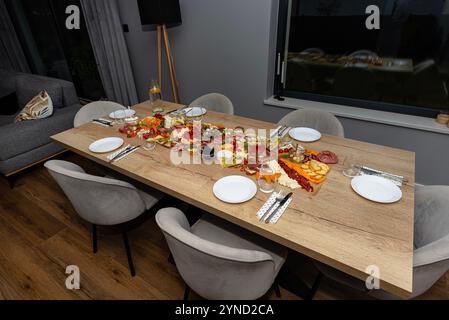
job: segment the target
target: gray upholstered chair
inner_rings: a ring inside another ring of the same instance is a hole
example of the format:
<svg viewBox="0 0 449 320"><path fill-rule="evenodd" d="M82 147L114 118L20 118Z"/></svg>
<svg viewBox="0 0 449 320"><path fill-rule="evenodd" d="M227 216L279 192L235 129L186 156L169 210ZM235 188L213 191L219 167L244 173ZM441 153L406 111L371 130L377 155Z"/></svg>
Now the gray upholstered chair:
<svg viewBox="0 0 449 320"><path fill-rule="evenodd" d="M57 160L45 162L45 166L69 199L77 212L82 218L92 224L92 236L93 252L97 253L97 226L120 226L122 231L126 251L131 275L135 276L135 271L131 253L126 232L126 223L136 218L146 211L150 209L162 198L162 194L157 191L151 190L150 194L137 189L128 182L113 179L94 176L85 173L83 169L77 165L69 162Z"/></svg>
<svg viewBox="0 0 449 320"><path fill-rule="evenodd" d="M307 127L315 129L325 134L337 136L344 137L344 129L340 121L333 115L329 113L317 110L298 110L292 112L288 114L283 118L279 121L279 125L287 126L292 127Z"/></svg>
<svg viewBox="0 0 449 320"><path fill-rule="evenodd" d="M78 112L75 117L74 122L74 128L78 127L90 122L95 119L97 119L100 117L106 116L115 111L123 109L127 109L122 105L114 102L104 101L97 101L88 104L82 107Z"/></svg>
<svg viewBox="0 0 449 320"><path fill-rule="evenodd" d="M186 283L186 292L184 298L188 298L190 288L203 298L216 300L229 299L256 299L262 297L275 283L275 289L278 289L275 280L286 258L287 250L271 242L232 224L210 215L205 215L191 227L185 216L180 210L173 208L167 208L159 211L156 216L156 220L166 239L178 270ZM279 296L279 290L275 290Z"/></svg>
<svg viewBox="0 0 449 320"><path fill-rule="evenodd" d="M449 269L449 186L427 186L425 187L417 187L415 198L414 260L413 279L413 287L412 298L417 297L429 290ZM319 287L322 276L328 278L356 289L366 291L365 283L346 274L320 263L315 263L320 273L315 284L312 293L314 294ZM398 297L392 295L382 290L373 290L368 292L373 297L381 299L398 299Z"/></svg>
<svg viewBox="0 0 449 320"><path fill-rule="evenodd" d="M203 107L209 110L228 114L233 115L234 113L234 107L230 99L223 95L218 93L211 93L202 96L193 101L189 106L192 107Z"/></svg>

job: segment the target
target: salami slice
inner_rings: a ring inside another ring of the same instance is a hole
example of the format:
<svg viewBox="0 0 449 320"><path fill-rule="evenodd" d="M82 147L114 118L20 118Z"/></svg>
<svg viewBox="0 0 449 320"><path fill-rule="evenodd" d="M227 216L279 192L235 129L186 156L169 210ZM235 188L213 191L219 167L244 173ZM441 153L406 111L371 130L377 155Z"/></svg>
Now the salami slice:
<svg viewBox="0 0 449 320"><path fill-rule="evenodd" d="M328 164L337 164L338 162L338 158L336 154L330 151L322 151L318 156L318 160L323 163Z"/></svg>

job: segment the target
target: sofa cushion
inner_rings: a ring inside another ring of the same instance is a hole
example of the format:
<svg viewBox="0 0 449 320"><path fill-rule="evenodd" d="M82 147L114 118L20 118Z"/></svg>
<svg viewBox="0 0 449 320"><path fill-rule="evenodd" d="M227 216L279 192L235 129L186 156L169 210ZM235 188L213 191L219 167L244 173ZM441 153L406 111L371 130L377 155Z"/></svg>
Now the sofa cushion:
<svg viewBox="0 0 449 320"><path fill-rule="evenodd" d="M5 96L1 97L0 98L0 115L12 115L16 114L19 110L18 100L15 92L13 92Z"/></svg>
<svg viewBox="0 0 449 320"><path fill-rule="evenodd" d="M69 129L73 127L73 121L76 114L80 107L78 104L61 109L55 109L53 115L49 118L18 123L14 123L6 124L0 127L0 161L8 160L16 156L27 152L31 150L47 144L51 142L51 136Z"/></svg>
<svg viewBox="0 0 449 320"><path fill-rule="evenodd" d="M16 77L16 91L19 103L19 106L23 108L29 101L43 90L47 91L51 98L55 108L64 108L63 89L60 82L55 79L30 75L26 74L21 74Z"/></svg>

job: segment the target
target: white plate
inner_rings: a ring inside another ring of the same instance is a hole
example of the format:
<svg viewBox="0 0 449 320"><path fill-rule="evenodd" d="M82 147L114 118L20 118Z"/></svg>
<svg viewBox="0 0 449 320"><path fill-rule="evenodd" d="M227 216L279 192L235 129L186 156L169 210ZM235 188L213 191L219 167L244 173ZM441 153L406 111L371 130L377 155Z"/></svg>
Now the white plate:
<svg viewBox="0 0 449 320"><path fill-rule="evenodd" d="M384 178L375 176L370 176L360 176L356 177L352 180L351 185L354 191L361 196L367 199L375 202L388 204L397 202L402 199L402 191L395 184L388 180Z"/></svg>
<svg viewBox="0 0 449 320"><path fill-rule="evenodd" d="M89 150L92 152L97 153L106 153L111 152L119 148L124 144L124 140L122 138L112 137L108 137L110 138L106 138L99 140L96 141L89 146Z"/></svg>
<svg viewBox="0 0 449 320"><path fill-rule="evenodd" d="M252 199L256 195L257 191L257 187L255 183L250 179L246 177L240 176L229 176L223 178L216 182L213 188L213 192L216 197L222 201L228 203L236 204L243 203Z"/></svg>
<svg viewBox="0 0 449 320"><path fill-rule="evenodd" d="M314 129L310 128L306 128L300 127L301 128L297 128L291 129L289 133L290 137L296 140L303 142L314 142L320 140L322 136L321 133Z"/></svg>
<svg viewBox="0 0 449 320"><path fill-rule="evenodd" d="M186 114L187 117L197 117L205 115L207 112L208 111L204 108L200 107L194 107L190 108L187 109L191 109Z"/></svg>
<svg viewBox="0 0 449 320"><path fill-rule="evenodd" d="M109 117L113 119L122 119L129 118L135 115L136 113L136 111L131 109L124 109L122 110L117 110L109 114Z"/></svg>

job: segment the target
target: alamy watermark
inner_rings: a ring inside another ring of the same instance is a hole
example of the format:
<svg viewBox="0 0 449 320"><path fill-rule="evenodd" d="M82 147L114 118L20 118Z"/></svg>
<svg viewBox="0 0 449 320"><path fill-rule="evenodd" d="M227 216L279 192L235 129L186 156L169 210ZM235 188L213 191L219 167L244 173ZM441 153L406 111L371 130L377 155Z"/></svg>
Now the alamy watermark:
<svg viewBox="0 0 449 320"><path fill-rule="evenodd" d="M76 5L70 5L66 8L65 12L68 16L69 15L66 19L66 23L65 24L67 29L70 30L79 30L80 28L80 8Z"/></svg>
<svg viewBox="0 0 449 320"><path fill-rule="evenodd" d="M68 276L66 279L65 284L67 289L70 290L79 290L80 288L80 270L78 266L74 265L71 265L66 267L66 271L65 272Z"/></svg>

